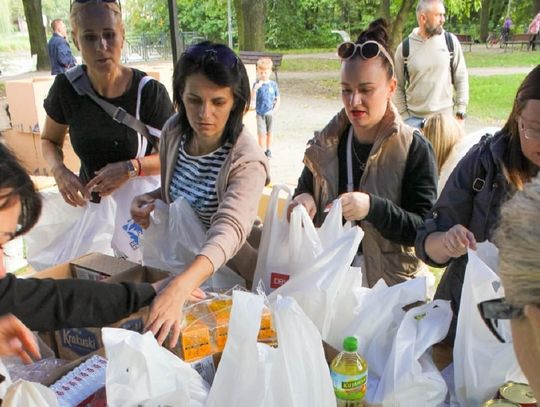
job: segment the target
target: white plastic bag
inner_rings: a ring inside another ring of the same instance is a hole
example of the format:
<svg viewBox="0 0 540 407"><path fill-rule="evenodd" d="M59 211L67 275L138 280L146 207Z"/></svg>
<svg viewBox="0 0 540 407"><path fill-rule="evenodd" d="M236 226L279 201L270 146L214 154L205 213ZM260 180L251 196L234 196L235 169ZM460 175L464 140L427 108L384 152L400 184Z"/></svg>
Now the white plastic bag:
<svg viewBox="0 0 540 407"><path fill-rule="evenodd" d="M333 334L328 343L340 350L343 338L347 336L356 336L358 340L359 353L367 360L369 368L368 387L366 398L369 403L374 396L379 382L387 362L397 330L405 314L403 307L418 301L426 301L426 283L425 278L416 278L390 287L381 279L371 289L362 287L356 289L356 296L357 306L352 312L353 316L349 325L339 334Z"/></svg>
<svg viewBox="0 0 540 407"><path fill-rule="evenodd" d="M135 223L131 216L130 211L132 200L138 195L155 190L160 184L160 176L143 176L129 180L111 194L111 198L116 202L116 209L114 221L115 225L112 240L112 248L120 255L135 263L142 263L142 254L140 248L140 239L143 234L143 230L141 226Z"/></svg>
<svg viewBox="0 0 540 407"><path fill-rule="evenodd" d="M324 339L329 336L332 319L341 317L336 312L335 305L338 300L338 293L344 282L363 235L363 231L358 227L348 228L346 232L337 234L331 245L329 239L325 239L325 248L304 206L296 206L291 214L290 241L290 265L295 272L291 272L291 277L288 282L269 295L269 300L275 299L279 295L293 297L315 324ZM336 201L325 223L332 224L337 223L342 224L341 209L340 201ZM329 228L322 230L328 232Z"/></svg>
<svg viewBox="0 0 540 407"><path fill-rule="evenodd" d="M97 252L112 255L111 241L114 229L114 215L116 208L116 203L110 198L104 198L100 204L89 203L84 207L73 207L65 203L58 190L54 189L42 193L43 203L43 210L39 221L35 227L24 236L27 247L28 262L38 271L73 259L91 252Z"/></svg>
<svg viewBox="0 0 540 407"><path fill-rule="evenodd" d="M516 358L511 340L510 324L508 320L499 320L500 327L499 331L508 343L500 343L483 321L477 306L480 302L503 297L504 291L499 278L477 255L474 251L469 250L458 318L453 355L454 365L455 394L460 407L472 407L479 406L486 400L490 399L497 391L498 387L509 380L520 382L527 382L520 369Z"/></svg>
<svg viewBox="0 0 540 407"><path fill-rule="evenodd" d="M203 407L206 402L209 386L192 367L158 344L151 332L142 335L136 332L114 328L102 328L102 335L108 361L106 376L106 389L108 405L112 407L129 406L151 406L166 405L172 407Z"/></svg>
<svg viewBox="0 0 540 407"><path fill-rule="evenodd" d="M323 407L335 405L333 385L322 346L321 337L316 327L305 314L293 298L289 297L278 297L271 307L278 338L278 351L273 363L270 387L264 407Z"/></svg>
<svg viewBox="0 0 540 407"><path fill-rule="evenodd" d="M31 382L20 380L11 385L8 389L2 401L2 407L41 407L45 406L50 407L59 407L55 393L50 389L38 383Z"/></svg>
<svg viewBox="0 0 540 407"><path fill-rule="evenodd" d="M329 370L324 358L321 338L316 328L293 299L279 297L271 307L279 344L277 349L256 342L263 308L263 297L236 290L233 294L233 303L227 341L208 399L207 407L249 406L254 407L324 407L336 405Z"/></svg>
<svg viewBox="0 0 540 407"><path fill-rule="evenodd" d="M271 194L264 221L262 233L258 251L257 263L253 281L253 286L255 290L262 281L262 287L267 294L279 287L289 279L288 269L289 255L289 223L287 220L287 209L292 198L293 191L287 185L274 185ZM278 205L280 192L286 193L287 197L285 205L285 209L280 217L278 213Z"/></svg>
<svg viewBox="0 0 540 407"><path fill-rule="evenodd" d="M441 341L447 334L451 319L453 315L448 301L437 300L427 304L413 308L406 313L397 331L388 360L378 386L377 392L371 403L381 403L385 407L398 407L421 406L439 407L443 405L448 390L445 381L432 360L430 349L432 345Z"/></svg>
<svg viewBox="0 0 540 407"><path fill-rule="evenodd" d="M151 216L151 222L149 228L145 230L142 241L142 260L144 265L151 266L177 274L182 273L185 269L195 258L205 243L206 237L206 230L188 202L182 196L169 205L159 200L155 201L155 208ZM237 285L245 286L245 280L235 272L223 264L201 287L213 291L221 289L228 289Z"/></svg>
<svg viewBox="0 0 540 407"><path fill-rule="evenodd" d="M269 385L273 361L277 350L265 344L258 343L257 340L264 303L263 297L239 291L234 291L227 340L208 398L207 407L249 406L254 407L263 406Z"/></svg>
<svg viewBox="0 0 540 407"><path fill-rule="evenodd" d="M12 382L10 375L8 370L2 361L1 359L0 361L0 375L4 376L4 379L2 383L0 383L0 399L3 399L6 393L7 389L11 386Z"/></svg>

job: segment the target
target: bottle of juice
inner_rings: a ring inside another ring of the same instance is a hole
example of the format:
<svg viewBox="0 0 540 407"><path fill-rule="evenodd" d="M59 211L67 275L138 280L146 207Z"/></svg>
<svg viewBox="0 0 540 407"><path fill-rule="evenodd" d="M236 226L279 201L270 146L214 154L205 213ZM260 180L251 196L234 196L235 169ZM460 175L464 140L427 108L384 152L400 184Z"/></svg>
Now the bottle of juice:
<svg viewBox="0 0 540 407"><path fill-rule="evenodd" d="M344 350L335 357L330 366L332 379L338 407L358 407L363 405L363 400L365 396L367 387L368 366L364 358L357 353L358 345L356 337L351 337L344 338L343 347Z"/></svg>

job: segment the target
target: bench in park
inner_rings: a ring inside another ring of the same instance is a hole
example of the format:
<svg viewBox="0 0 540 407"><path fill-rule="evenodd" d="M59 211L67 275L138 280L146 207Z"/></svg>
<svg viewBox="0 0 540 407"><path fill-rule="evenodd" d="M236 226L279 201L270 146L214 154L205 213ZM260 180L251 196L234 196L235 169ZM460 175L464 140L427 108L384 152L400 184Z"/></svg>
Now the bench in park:
<svg viewBox="0 0 540 407"><path fill-rule="evenodd" d="M505 44L506 48L509 46L513 48L514 45L520 45L522 50L524 46L528 46L530 42L534 36L534 34L512 34Z"/></svg>
<svg viewBox="0 0 540 407"><path fill-rule="evenodd" d="M472 49L472 46L474 42L471 35L459 34L455 34L457 38L462 46L469 46L469 51L473 50Z"/></svg>
<svg viewBox="0 0 540 407"><path fill-rule="evenodd" d="M276 77L276 83L278 80L278 75L277 73L283 57L283 54L255 51L240 51L239 55L241 60L245 64L255 64L259 59L263 57L267 57L271 59L273 63L273 71Z"/></svg>

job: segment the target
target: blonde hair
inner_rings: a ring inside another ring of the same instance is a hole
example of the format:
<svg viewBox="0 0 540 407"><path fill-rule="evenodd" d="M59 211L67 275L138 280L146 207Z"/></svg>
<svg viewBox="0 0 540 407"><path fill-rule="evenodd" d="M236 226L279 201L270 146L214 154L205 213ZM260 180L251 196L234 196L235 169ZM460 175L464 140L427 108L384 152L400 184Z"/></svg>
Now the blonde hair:
<svg viewBox="0 0 540 407"><path fill-rule="evenodd" d="M499 250L499 269L507 300L511 304L518 306L523 306L527 304L540 304L540 229L538 220L540 219L540 175L538 175L530 182L525 184L523 190L518 192L504 204L501 210L500 224L495 234L495 242Z"/></svg>
<svg viewBox="0 0 540 407"><path fill-rule="evenodd" d="M87 7L91 5L95 5L97 4L107 8L114 12L116 18L119 18L123 26L122 18L122 14L120 5L116 2L104 2L101 0L89 0L83 3L77 2L73 2L71 7L70 14L70 23L73 31L77 29L78 25L81 11Z"/></svg>
<svg viewBox="0 0 540 407"><path fill-rule="evenodd" d="M446 161L454 145L463 137L464 133L463 128L454 116L449 114L436 113L426 119L423 129L423 133L425 136L432 144L437 162L439 174L443 165Z"/></svg>
<svg viewBox="0 0 540 407"><path fill-rule="evenodd" d="M267 57L262 57L257 60L256 67L258 69L272 69L273 65L271 58Z"/></svg>

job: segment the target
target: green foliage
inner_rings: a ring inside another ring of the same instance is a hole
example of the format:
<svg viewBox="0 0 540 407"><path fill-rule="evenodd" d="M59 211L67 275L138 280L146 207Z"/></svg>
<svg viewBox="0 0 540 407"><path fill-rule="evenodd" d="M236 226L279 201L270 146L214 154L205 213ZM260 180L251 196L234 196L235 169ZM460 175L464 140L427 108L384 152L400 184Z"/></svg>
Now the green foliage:
<svg viewBox="0 0 540 407"><path fill-rule="evenodd" d="M524 74L516 74L514 75L476 76L469 76L470 92L470 97L468 110L469 116L480 118L487 121L494 120L506 120L508 117L518 88L526 75Z"/></svg>
<svg viewBox="0 0 540 407"><path fill-rule="evenodd" d="M4 1L0 1L0 33L3 34L10 33L12 32L12 28L10 16L10 6L8 2Z"/></svg>
<svg viewBox="0 0 540 407"><path fill-rule="evenodd" d="M227 39L227 0L207 0L203 2L195 0L177 0L179 27L181 31L196 32L203 36L213 40L225 42ZM126 6L126 23L129 33L134 35L147 34L155 34L166 33L169 29L169 22L167 1L154 2L150 2L146 0L131 0Z"/></svg>

